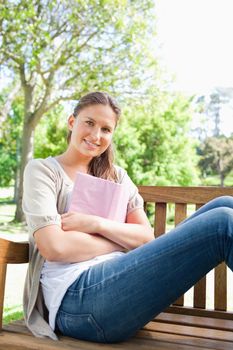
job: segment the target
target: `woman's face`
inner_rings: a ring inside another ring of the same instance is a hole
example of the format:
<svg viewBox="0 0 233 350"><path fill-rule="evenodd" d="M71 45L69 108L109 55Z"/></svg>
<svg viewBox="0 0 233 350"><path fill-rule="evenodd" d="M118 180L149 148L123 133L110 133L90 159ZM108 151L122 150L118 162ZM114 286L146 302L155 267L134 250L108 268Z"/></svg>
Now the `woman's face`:
<svg viewBox="0 0 233 350"><path fill-rule="evenodd" d="M77 117L71 116L69 117L68 124L69 128L72 132L70 142L70 147L74 147L78 152L84 156L88 157L90 160L94 157L98 156L104 152L109 146L111 142L116 124L116 115L110 106L106 105L97 104L86 107L80 111Z"/></svg>

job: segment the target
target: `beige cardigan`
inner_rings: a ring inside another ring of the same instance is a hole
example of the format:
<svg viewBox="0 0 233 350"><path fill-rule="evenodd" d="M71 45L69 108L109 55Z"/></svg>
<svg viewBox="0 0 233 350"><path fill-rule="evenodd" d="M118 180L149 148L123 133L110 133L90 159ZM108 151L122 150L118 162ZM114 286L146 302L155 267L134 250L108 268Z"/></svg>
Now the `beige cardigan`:
<svg viewBox="0 0 233 350"><path fill-rule="evenodd" d="M68 200L74 184L56 160L51 157L44 159L35 159L29 162L25 169L24 180L23 208L26 218L29 234L29 265L25 283L23 305L26 325L35 336L40 337L49 337L57 341L57 336L48 324L48 312L44 303L42 291L40 284L40 276L42 267L44 262L44 258L40 254L35 243L33 234L37 229L54 224L61 225L60 215L65 212ZM128 212L138 208L143 208L143 199L138 193L137 188L130 179L125 171L121 168L116 166L119 183L126 182L130 191L130 198L128 206Z"/></svg>

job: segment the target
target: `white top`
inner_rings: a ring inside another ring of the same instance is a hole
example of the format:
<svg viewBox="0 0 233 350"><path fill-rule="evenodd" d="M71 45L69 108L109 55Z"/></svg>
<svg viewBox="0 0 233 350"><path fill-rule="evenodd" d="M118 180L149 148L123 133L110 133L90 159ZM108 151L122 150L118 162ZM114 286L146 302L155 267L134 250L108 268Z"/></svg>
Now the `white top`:
<svg viewBox="0 0 233 350"><path fill-rule="evenodd" d="M50 326L54 331L55 327L55 321L58 310L62 300L67 290L72 283L76 281L83 271L87 270L91 266L95 265L103 261L116 257L126 253L120 252L114 252L108 254L102 255L86 261L78 263L67 263L53 262L45 261L42 269L41 276L40 280L42 285L42 289L45 301L46 306L49 311L49 322Z"/></svg>

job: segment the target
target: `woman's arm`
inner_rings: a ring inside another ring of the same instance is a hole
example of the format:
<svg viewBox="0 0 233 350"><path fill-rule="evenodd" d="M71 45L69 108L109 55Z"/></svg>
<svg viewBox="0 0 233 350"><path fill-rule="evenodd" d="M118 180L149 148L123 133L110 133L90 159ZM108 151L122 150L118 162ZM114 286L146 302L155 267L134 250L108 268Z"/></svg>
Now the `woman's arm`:
<svg viewBox="0 0 233 350"><path fill-rule="evenodd" d="M143 209L136 209L127 215L126 223L121 223L113 221L106 219L100 218L99 223L99 229L97 232L106 238L124 247L129 250L136 248L154 239L154 231L151 226L147 217Z"/></svg>
<svg viewBox="0 0 233 350"><path fill-rule="evenodd" d="M63 230L75 230L80 231L91 234L96 233L108 239L129 250L133 249L154 239L153 230L143 209L136 209L127 215L126 223L121 223L96 216L84 214L73 212L67 213L62 215L62 226Z"/></svg>
<svg viewBox="0 0 233 350"><path fill-rule="evenodd" d="M96 235L91 235L86 233L74 231L65 232L57 225L50 225L37 230L34 234L35 239L36 243L41 255L46 259L50 261L71 262L79 262L91 259L99 255L110 253L116 251L124 251L125 249L117 244L103 237Z"/></svg>

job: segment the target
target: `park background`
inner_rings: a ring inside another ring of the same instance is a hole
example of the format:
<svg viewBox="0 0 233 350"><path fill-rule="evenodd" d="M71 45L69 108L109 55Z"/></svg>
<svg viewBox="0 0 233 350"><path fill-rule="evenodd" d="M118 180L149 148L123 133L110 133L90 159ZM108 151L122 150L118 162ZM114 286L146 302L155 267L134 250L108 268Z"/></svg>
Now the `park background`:
<svg viewBox="0 0 233 350"><path fill-rule="evenodd" d="M161 0L157 1L147 0L62 0L58 1L38 0L5 0L0 3L0 194L0 236L26 240L26 229L21 206L22 192L22 176L25 165L33 157L45 157L62 152L66 146L66 121L78 99L88 91L106 90L120 102L123 114L115 135L115 162L126 169L136 185L174 185L193 186L198 185L233 186L233 78L232 69L233 53L230 40L233 24L230 17L233 7L229 0ZM5 308L5 321L22 316L21 295L26 265L19 267L10 267Z"/></svg>

